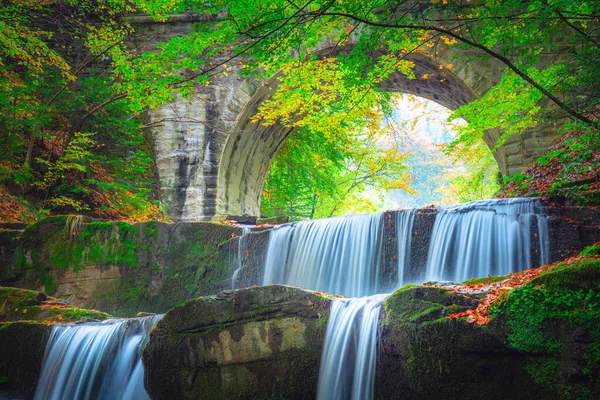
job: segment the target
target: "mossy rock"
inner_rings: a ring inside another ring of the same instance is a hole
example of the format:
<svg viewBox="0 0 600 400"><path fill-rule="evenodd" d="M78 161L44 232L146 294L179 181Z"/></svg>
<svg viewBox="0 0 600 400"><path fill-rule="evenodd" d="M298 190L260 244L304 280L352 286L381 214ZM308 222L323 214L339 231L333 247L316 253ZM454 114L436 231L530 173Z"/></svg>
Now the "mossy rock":
<svg viewBox="0 0 600 400"><path fill-rule="evenodd" d="M80 308L71 306L54 298L48 296L44 293L25 289L6 287L0 287L0 321L10 322L19 321L73 322L77 322L83 319L105 320L111 317L109 314L99 311Z"/></svg>
<svg viewBox="0 0 600 400"><path fill-rule="evenodd" d="M497 282L502 281L508 279L508 275L501 275L499 276L491 276L479 278L473 278L463 282L462 284L465 285L484 284L488 284Z"/></svg>
<svg viewBox="0 0 600 400"><path fill-rule="evenodd" d="M510 349L505 344L505 327L501 318L494 318L489 325L481 326L469 325L465 319L447 319L450 314L476 308L481 296L477 295L471 296L453 293L451 288L445 288L415 285L408 285L396 291L384 303L384 312L380 315L381 335L376 381L376 398L395 399L400 392L405 399L467 399L500 398L523 399L545 394L544 390L537 387L529 377L515 379L514 371L525 362L520 359L518 352Z"/></svg>
<svg viewBox="0 0 600 400"><path fill-rule="evenodd" d="M546 388L557 398L600 399L600 256L591 256L572 259L554 266L523 286L515 289L511 292L506 301L499 306L497 312L506 319L507 331L506 342L510 348L519 351L527 361L524 367L525 372L538 384Z"/></svg>
<svg viewBox="0 0 600 400"><path fill-rule="evenodd" d="M600 243L596 243L596 244L586 247L580 254L580 255L585 256L600 256Z"/></svg>
<svg viewBox="0 0 600 400"><path fill-rule="evenodd" d="M312 292L285 286L276 285L223 292L217 295L192 300L169 311L152 332L143 356L150 396L154 399L228 399L232 398L291 399L311 399L315 398L321 353L329 311L330 299Z"/></svg>
<svg viewBox="0 0 600 400"><path fill-rule="evenodd" d="M600 399L600 284L600 256L581 256L553 266L528 283L511 291L505 301L493 307L490 324L481 326L467 323L466 318L449 319L448 314L476 308L480 295L454 294L450 288L409 285L396 291L384 303L384 311L381 316L381 339L376 381L377 398L395 398L401 391L404 399L470 399L493 398L528 399L532 398L557 399ZM471 283L489 283L503 279L493 277Z"/></svg>
<svg viewBox="0 0 600 400"><path fill-rule="evenodd" d="M265 224L268 225L277 225L284 224L290 222L289 216L276 216L272 217L265 217L259 218L256 220L256 224L261 225Z"/></svg>

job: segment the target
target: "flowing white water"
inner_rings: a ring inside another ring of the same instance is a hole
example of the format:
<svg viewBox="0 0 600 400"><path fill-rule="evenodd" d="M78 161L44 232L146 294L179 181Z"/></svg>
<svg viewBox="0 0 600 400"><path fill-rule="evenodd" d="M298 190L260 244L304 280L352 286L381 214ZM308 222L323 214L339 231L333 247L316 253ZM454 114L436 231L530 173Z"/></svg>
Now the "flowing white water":
<svg viewBox="0 0 600 400"><path fill-rule="evenodd" d="M263 285L279 283L309 288L324 292L335 293L356 297L378 293L379 283L383 220L383 214L358 215L307 221L282 226L274 229L270 234L266 257Z"/></svg>
<svg viewBox="0 0 600 400"><path fill-rule="evenodd" d="M101 323L88 323L80 325L54 325L46 350L40 378L35 395L35 399L43 400L76 399L127 399L138 400L149 399L144 387L144 371L140 355L148 333L160 319L162 315L141 318L105 321Z"/></svg>
<svg viewBox="0 0 600 400"><path fill-rule="evenodd" d="M426 280L448 280L460 282L476 277L484 277L488 275L502 275L549 263L549 247L547 227L547 217L541 213L540 201L528 199L503 199L479 201L440 209L435 221L430 244L426 270ZM532 254L532 220L537 221L540 244L540 256L538 265L533 265Z"/></svg>
<svg viewBox="0 0 600 400"><path fill-rule="evenodd" d="M398 255L397 253L398 261L398 274L397 287L400 287L410 282L405 282L405 270L409 268L411 255L412 233L414 220L418 210L414 209L410 209L408 210L402 210L397 212L396 224Z"/></svg>
<svg viewBox="0 0 600 400"><path fill-rule="evenodd" d="M243 265L243 245L244 239L247 234L251 232L251 227L245 226L241 226L242 231L242 235L238 239L238 244L236 264L236 269L232 275L231 283L232 285L232 289L235 289L236 281L239 273Z"/></svg>
<svg viewBox="0 0 600 400"><path fill-rule="evenodd" d="M333 301L326 332L324 347L322 354L317 396L317 400L368 400L374 398L374 382L376 363L376 351L377 325L381 304L388 295L376 295L374 296L351 299L337 299Z"/></svg>

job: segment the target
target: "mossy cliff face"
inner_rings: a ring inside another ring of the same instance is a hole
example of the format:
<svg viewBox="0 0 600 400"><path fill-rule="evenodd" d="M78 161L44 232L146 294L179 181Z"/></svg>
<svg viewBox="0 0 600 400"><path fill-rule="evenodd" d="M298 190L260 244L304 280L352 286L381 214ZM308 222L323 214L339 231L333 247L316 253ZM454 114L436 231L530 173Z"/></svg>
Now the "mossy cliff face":
<svg viewBox="0 0 600 400"><path fill-rule="evenodd" d="M125 222L91 221L67 216L48 218L28 227L21 235L17 245L15 267L10 269L7 280L14 286L41 290L81 307L94 308L120 315L132 316L139 311L164 312L178 304L202 294L215 293L230 286L232 260L233 238L241 233L241 229L227 225L207 223L190 223L168 224L157 222L130 224Z"/></svg>
<svg viewBox="0 0 600 400"><path fill-rule="evenodd" d="M478 302L477 295L457 295L444 288L439 288L410 285L395 292L384 304L384 311L380 316L381 336L376 383L377 398L396 398L399 392L406 399L483 399L529 399L533 398L556 399L600 399L600 261L591 247L584 252L588 256L569 260L551 268L523 286L513 289L504 301L493 307L490 324L480 326L467 323L466 318L448 319L447 316L468 309L474 309Z"/></svg>
<svg viewBox="0 0 600 400"><path fill-rule="evenodd" d="M152 399L231 399L235 398L276 399L315 399L321 353L329 310L330 300L315 293L285 286L276 285L223 292L218 295L196 299L179 306L168 312L152 332L143 356L146 372L147 389Z"/></svg>

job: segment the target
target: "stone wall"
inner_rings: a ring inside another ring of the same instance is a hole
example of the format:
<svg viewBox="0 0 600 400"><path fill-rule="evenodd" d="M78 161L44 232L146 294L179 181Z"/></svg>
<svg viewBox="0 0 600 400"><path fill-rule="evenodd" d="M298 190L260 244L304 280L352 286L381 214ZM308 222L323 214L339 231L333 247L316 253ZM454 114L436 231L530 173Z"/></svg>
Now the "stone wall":
<svg viewBox="0 0 600 400"><path fill-rule="evenodd" d="M125 222L95 221L66 216L48 218L28 227L20 236L13 256L0 260L2 284L45 291L53 296L62 298L80 307L93 308L121 315L133 316L139 311L163 312L198 295L211 294L230 287L236 238L242 230L228 225L208 223L186 223L170 224L155 222L131 224Z"/></svg>

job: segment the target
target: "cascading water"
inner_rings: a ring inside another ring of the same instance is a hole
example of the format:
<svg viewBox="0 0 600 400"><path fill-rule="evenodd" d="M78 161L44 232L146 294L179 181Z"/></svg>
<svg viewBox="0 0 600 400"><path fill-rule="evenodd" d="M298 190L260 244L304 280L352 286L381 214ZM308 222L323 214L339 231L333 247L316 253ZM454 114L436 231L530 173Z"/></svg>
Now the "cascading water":
<svg viewBox="0 0 600 400"><path fill-rule="evenodd" d="M236 264L236 268L232 275L231 283L232 285L232 289L235 289L236 281L239 273L243 265L243 245L244 239L247 234L251 232L251 227L245 226L241 226L242 232L241 236L239 236L238 240L238 244Z"/></svg>
<svg viewBox="0 0 600 400"><path fill-rule="evenodd" d="M396 282L381 282L381 271L383 224L383 214L353 216L301 222L279 226L271 230L267 251L263 284L281 283L357 297L374 294L386 287L400 287L408 282L405 273L411 266L411 253L414 223L417 210L397 211L396 221L398 270ZM540 201L533 199L502 199L475 202L439 209L432 231L424 274L427 280L452 280L461 282L472 277L507 274L549 262L549 239L546 216ZM377 322L381 304L387 295L376 295L369 297L334 300L327 328L319 378L318 399L368 399L373 397L376 353ZM532 250L537 244L532 240L536 222L540 256L535 255Z"/></svg>
<svg viewBox="0 0 600 400"><path fill-rule="evenodd" d="M351 299L337 299L333 301L325 337L324 349L322 354L317 396L317 400L340 400L344 399L361 400L368 400L374 398L374 382L376 363L376 351L377 325L381 304L388 295L377 295L373 296Z"/></svg>
<svg viewBox="0 0 600 400"><path fill-rule="evenodd" d="M266 257L263 285L280 283L305 287L324 292L335 293L356 297L377 293L379 286L379 277L382 237L383 214L373 214L331 218L319 220L304 221L275 228L270 234Z"/></svg>
<svg viewBox="0 0 600 400"><path fill-rule="evenodd" d="M405 270L408 269L411 255L412 233L414 220L418 210L414 209L410 209L408 210L401 210L397 212L396 224L398 255L397 253L398 261L398 272L397 274L398 278L396 287L400 287L406 284L404 277Z"/></svg>
<svg viewBox="0 0 600 400"><path fill-rule="evenodd" d="M149 317L118 320L108 320L101 323L89 323L78 325L54 325L46 350L40 378L34 398L46 400L55 399L149 399L144 387L144 370L141 358L141 352L148 333L163 315Z"/></svg>
<svg viewBox="0 0 600 400"><path fill-rule="evenodd" d="M547 217L543 214L541 204L538 200L526 199L501 199L480 201L449 207L441 208L436 218L430 243L426 271L426 280L448 280L459 282L475 277L483 277L489 275L502 275L549 263L549 245L547 227ZM540 243L540 255L538 265L533 265L532 254L532 220L536 220Z"/></svg>

